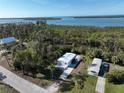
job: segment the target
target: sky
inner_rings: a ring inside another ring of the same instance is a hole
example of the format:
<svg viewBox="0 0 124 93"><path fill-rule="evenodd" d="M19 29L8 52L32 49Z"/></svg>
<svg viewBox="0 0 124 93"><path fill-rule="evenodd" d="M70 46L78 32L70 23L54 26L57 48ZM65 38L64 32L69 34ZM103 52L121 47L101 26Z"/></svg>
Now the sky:
<svg viewBox="0 0 124 93"><path fill-rule="evenodd" d="M0 18L15 17L43 17L60 16L82 16L99 15L117 15L124 14L124 0L0 0Z"/></svg>

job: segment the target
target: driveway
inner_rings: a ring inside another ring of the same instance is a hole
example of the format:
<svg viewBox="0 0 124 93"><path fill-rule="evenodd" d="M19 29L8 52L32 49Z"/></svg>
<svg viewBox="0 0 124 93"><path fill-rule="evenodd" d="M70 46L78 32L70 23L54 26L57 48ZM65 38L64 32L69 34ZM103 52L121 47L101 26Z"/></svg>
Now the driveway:
<svg viewBox="0 0 124 93"><path fill-rule="evenodd" d="M56 82L54 83L46 89L48 90L48 91L52 93L57 93L58 89L59 91L60 83L58 82Z"/></svg>
<svg viewBox="0 0 124 93"><path fill-rule="evenodd" d="M98 77L96 87L96 92L100 93L104 93L105 89L105 78L101 77Z"/></svg>
<svg viewBox="0 0 124 93"><path fill-rule="evenodd" d="M75 68L79 63L80 62L78 62L74 64L70 64L67 69L66 68L60 76L60 79L64 80L68 79L67 78Z"/></svg>
<svg viewBox="0 0 124 93"><path fill-rule="evenodd" d="M21 93L51 93L45 89L38 86L37 85L30 82L22 78L21 78L15 74L1 66L0 67L0 72L2 72L6 77L7 78L3 79L3 82L9 85L14 88Z"/></svg>

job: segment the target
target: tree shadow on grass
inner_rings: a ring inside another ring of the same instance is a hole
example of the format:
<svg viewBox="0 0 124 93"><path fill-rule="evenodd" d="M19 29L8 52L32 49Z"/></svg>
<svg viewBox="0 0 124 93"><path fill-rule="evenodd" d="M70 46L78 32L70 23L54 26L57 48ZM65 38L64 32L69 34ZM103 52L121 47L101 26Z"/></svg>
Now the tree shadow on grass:
<svg viewBox="0 0 124 93"><path fill-rule="evenodd" d="M124 77L123 79L124 75L123 77L118 79L113 77L114 78L108 79L109 84L110 83L114 83L112 84L119 85L124 84Z"/></svg>
<svg viewBox="0 0 124 93"><path fill-rule="evenodd" d="M112 84L119 85L124 84L124 80L119 81L121 80L116 80L112 82L114 83Z"/></svg>

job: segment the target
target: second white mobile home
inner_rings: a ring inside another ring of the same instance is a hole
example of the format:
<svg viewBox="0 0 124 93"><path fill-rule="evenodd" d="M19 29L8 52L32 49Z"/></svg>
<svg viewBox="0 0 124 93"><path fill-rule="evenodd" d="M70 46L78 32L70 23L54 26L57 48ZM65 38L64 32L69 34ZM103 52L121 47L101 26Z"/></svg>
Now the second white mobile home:
<svg viewBox="0 0 124 93"><path fill-rule="evenodd" d="M96 58L94 58L91 65L88 66L88 70L87 70L89 75L98 76L99 74L100 68L102 63L102 59Z"/></svg>

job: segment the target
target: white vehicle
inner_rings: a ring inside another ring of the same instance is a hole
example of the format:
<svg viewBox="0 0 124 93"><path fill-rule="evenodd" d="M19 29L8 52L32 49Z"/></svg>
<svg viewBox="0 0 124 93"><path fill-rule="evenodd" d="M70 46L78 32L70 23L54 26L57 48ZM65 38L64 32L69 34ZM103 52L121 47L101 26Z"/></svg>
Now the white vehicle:
<svg viewBox="0 0 124 93"><path fill-rule="evenodd" d="M75 58L76 62L80 62L81 60L81 56L79 55L78 54Z"/></svg>

